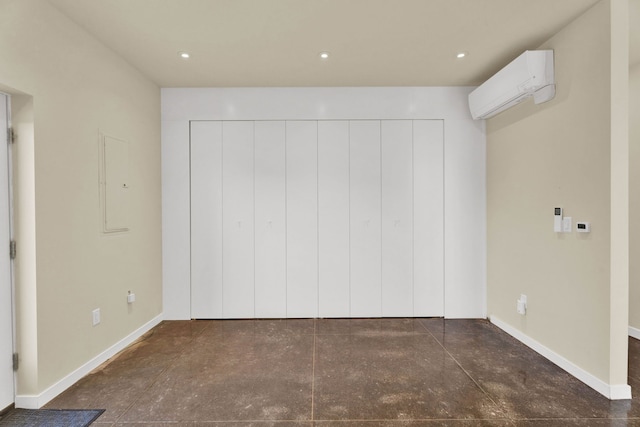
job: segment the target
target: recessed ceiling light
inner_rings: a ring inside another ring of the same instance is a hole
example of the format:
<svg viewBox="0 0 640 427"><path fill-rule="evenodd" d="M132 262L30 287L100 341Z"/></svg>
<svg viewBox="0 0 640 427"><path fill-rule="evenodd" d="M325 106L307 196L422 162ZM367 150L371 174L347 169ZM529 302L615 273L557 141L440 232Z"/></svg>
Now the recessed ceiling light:
<svg viewBox="0 0 640 427"><path fill-rule="evenodd" d="M461 52L459 53L455 56L459 59L461 59L465 57L466 56L466 52Z"/></svg>
<svg viewBox="0 0 640 427"><path fill-rule="evenodd" d="M187 52L178 52L179 57L183 59L188 59L190 58L190 54Z"/></svg>
<svg viewBox="0 0 640 427"><path fill-rule="evenodd" d="M329 58L329 53L327 52L321 52L319 55L321 59L325 60Z"/></svg>

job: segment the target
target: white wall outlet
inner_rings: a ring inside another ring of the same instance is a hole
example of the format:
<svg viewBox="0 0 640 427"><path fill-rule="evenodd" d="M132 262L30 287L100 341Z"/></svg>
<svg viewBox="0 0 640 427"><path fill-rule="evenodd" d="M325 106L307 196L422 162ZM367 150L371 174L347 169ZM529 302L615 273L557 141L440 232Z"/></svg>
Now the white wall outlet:
<svg viewBox="0 0 640 427"><path fill-rule="evenodd" d="M527 296L523 294L522 294L518 300L517 301L517 310L518 314L524 315L526 314L527 304Z"/></svg>
<svg viewBox="0 0 640 427"><path fill-rule="evenodd" d="M133 293L130 291L128 291L127 300L128 303L130 304L134 302L135 302L136 296L135 298L135 293Z"/></svg>
<svg viewBox="0 0 640 427"><path fill-rule="evenodd" d="M95 326L99 324L101 320L101 315L100 310L99 308L92 311L92 322L93 326Z"/></svg>
<svg viewBox="0 0 640 427"><path fill-rule="evenodd" d="M567 233L573 232L572 231L572 217L563 217L562 222L562 232Z"/></svg>

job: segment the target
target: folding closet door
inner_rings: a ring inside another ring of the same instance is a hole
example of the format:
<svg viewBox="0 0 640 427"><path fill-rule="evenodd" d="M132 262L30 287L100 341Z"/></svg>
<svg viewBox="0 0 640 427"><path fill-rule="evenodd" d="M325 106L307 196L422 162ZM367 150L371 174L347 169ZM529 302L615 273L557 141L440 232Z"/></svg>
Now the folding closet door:
<svg viewBox="0 0 640 427"><path fill-rule="evenodd" d="M318 126L318 211L319 285L318 304L320 317L350 317L350 274L349 183L349 121L319 121Z"/></svg>
<svg viewBox="0 0 640 427"><path fill-rule="evenodd" d="M254 125L255 139L255 316L259 318L286 318L286 222L285 139L285 121L256 121Z"/></svg>
<svg viewBox="0 0 640 427"><path fill-rule="evenodd" d="M444 122L440 120L414 120L413 125L413 173L414 177L413 192L414 197L413 208L414 227L413 236L413 244L414 316L444 316Z"/></svg>
<svg viewBox="0 0 640 427"><path fill-rule="evenodd" d="M286 242L287 252L287 317L317 317L318 313L318 182L317 160L318 148L317 142L318 126L317 121L286 121L286 210L287 238Z"/></svg>
<svg viewBox="0 0 640 427"><path fill-rule="evenodd" d="M381 267L382 317L393 317L412 316L414 296L413 281L413 134L413 123L409 120L382 120L381 125L381 193L382 223Z"/></svg>
<svg viewBox="0 0 640 427"><path fill-rule="evenodd" d="M222 121L195 121L190 124L191 139L190 143L191 225L191 318L221 318L223 314L223 291L222 260L223 256L222 235Z"/></svg>
<svg viewBox="0 0 640 427"><path fill-rule="evenodd" d="M382 315L381 274L381 168L380 121L373 120L369 121L350 121L350 252L351 270L350 275L351 317L378 317Z"/></svg>
<svg viewBox="0 0 640 427"><path fill-rule="evenodd" d="M223 290L222 294L223 318L251 318L255 316L254 286L254 159L254 122L222 122L222 154L223 158L222 189L223 193L222 208L223 215L222 234L223 255L222 272Z"/></svg>
<svg viewBox="0 0 640 427"><path fill-rule="evenodd" d="M193 122L191 126L191 262L192 318L377 317L440 316L444 314L444 156L443 122L438 120L345 120L339 121L229 121Z"/></svg>

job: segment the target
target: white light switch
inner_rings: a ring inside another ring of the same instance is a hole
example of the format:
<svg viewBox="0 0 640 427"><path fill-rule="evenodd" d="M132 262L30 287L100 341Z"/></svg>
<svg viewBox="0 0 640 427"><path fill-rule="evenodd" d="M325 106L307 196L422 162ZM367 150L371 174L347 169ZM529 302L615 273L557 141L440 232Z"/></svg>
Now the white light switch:
<svg viewBox="0 0 640 427"><path fill-rule="evenodd" d="M567 233L573 232L572 231L572 217L564 217L562 221L562 232Z"/></svg>

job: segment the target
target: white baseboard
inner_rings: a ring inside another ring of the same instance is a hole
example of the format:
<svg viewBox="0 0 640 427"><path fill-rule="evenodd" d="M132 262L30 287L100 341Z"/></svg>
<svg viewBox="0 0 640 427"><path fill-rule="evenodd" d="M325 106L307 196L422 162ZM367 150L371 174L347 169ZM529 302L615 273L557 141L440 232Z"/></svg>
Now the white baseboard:
<svg viewBox="0 0 640 427"><path fill-rule="evenodd" d="M551 350L532 338L515 328L502 321L494 316L490 316L490 322L546 358L587 385L611 400L622 400L631 399L631 387L626 384L608 384L579 367L560 355Z"/></svg>
<svg viewBox="0 0 640 427"><path fill-rule="evenodd" d="M627 400L632 399L631 386L626 384L619 384L617 385L610 385L610 391L609 400Z"/></svg>
<svg viewBox="0 0 640 427"><path fill-rule="evenodd" d="M640 329L629 326L628 331L628 335L636 339L639 339L640 341Z"/></svg>
<svg viewBox="0 0 640 427"><path fill-rule="evenodd" d="M27 409L39 409L68 388L106 361L118 353L161 322L164 314L160 314L131 333L95 357L48 388L38 395L16 395L15 400L15 407Z"/></svg>

